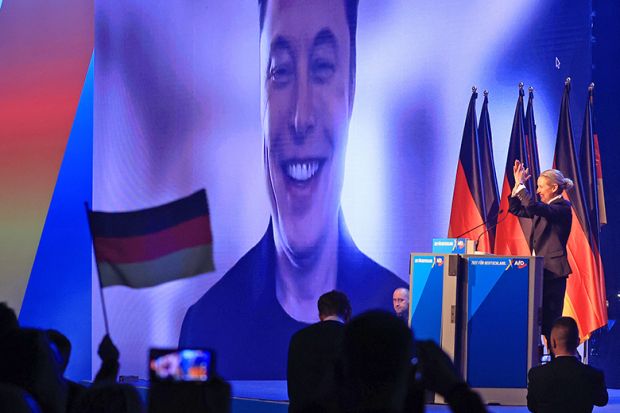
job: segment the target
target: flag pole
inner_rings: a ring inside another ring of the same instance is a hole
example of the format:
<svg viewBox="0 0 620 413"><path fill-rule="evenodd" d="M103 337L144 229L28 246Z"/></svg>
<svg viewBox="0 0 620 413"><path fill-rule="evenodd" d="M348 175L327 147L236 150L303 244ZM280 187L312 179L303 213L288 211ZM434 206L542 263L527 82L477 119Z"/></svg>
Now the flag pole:
<svg viewBox="0 0 620 413"><path fill-rule="evenodd" d="M107 313L100 274L96 254L96 250L94 247L94 241L92 237L93 233L92 229L90 216L91 210L89 209L88 202L84 202L88 224L90 236L91 238L91 242L93 246L93 250L95 257L95 261L97 276L99 283L99 289L100 297L102 305L103 312L104 324L106 333L109 337L109 327Z"/></svg>

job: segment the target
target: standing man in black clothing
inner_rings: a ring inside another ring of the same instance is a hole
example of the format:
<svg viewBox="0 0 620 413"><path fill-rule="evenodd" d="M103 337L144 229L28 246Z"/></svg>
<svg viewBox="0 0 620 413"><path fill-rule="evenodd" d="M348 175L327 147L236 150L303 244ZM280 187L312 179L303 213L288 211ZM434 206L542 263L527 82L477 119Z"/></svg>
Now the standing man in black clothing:
<svg viewBox="0 0 620 413"><path fill-rule="evenodd" d="M318 303L319 322L303 329L293 335L289 345L287 375L288 392L290 401L289 412L304 412L331 411L337 407L336 386L335 374L340 353L344 327L344 323L348 322L351 315L351 308L348 298L344 293L335 290L324 294L319 298Z"/></svg>
<svg viewBox="0 0 620 413"><path fill-rule="evenodd" d="M551 333L550 346L555 358L547 364L532 368L528 374L528 390L527 399L528 409L533 413L591 413L594 405L603 406L609 401L603 373L595 368L582 364L578 359L577 347L579 343L579 337L578 328L575 320L569 317L561 317L554 323Z"/></svg>

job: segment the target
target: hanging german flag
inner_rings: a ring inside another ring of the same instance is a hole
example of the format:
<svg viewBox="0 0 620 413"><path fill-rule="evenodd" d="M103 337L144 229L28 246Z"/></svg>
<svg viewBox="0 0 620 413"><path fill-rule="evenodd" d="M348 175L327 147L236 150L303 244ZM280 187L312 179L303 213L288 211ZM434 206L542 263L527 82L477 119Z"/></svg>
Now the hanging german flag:
<svg viewBox="0 0 620 413"><path fill-rule="evenodd" d="M540 175L540 165L539 161L536 128L533 105L534 97L534 91L533 87L528 88L529 94L526 112L525 123L525 139L527 154L527 160L524 161L529 170L531 177L526 183L531 194L536 194L537 180Z"/></svg>
<svg viewBox="0 0 620 413"><path fill-rule="evenodd" d="M480 148L482 183L484 189L485 215L486 227L489 228L488 235L490 250L485 251L490 253L494 252L496 225L499 213L499 194L493 152L492 136L488 106L488 91L485 90L483 103L478 130Z"/></svg>
<svg viewBox="0 0 620 413"><path fill-rule="evenodd" d="M519 83L519 93L515 111L504 176L501 187L500 210L505 211L509 211L509 198L515 185L513 173L513 167L515 160L519 160L524 163L528 159L524 134L524 123L523 100L524 94L523 87L523 83ZM528 218L521 218L508 213L506 217L500 218L496 229L495 248L494 253L500 255L531 255L531 251L529 245L529 240L532 229L532 220Z"/></svg>
<svg viewBox="0 0 620 413"><path fill-rule="evenodd" d="M574 180L575 186L564 194L572 204L573 222L567 246L569 263L573 272L568 279L564 307L564 315L574 317L579 327L581 339L586 339L595 330L607 324L608 320L607 316L606 299L604 277L598 243L598 229L595 224L591 222L586 199L587 191L581 176L579 163L576 154L572 130L569 100L570 84L570 77L565 84L561 105L554 159L554 168L558 169L566 176ZM591 127L591 113L590 108L586 106L586 118L584 126L585 139L592 134ZM585 172L586 176L592 172Z"/></svg>
<svg viewBox="0 0 620 413"><path fill-rule="evenodd" d="M604 202L602 168L598 143L598 136L596 132L593 108L593 98L594 84L592 83L589 87L582 131L579 159L582 181L584 185L584 192L588 213L593 229L593 234L596 238L595 243L599 246L598 234L602 225L606 223L606 216Z"/></svg>
<svg viewBox="0 0 620 413"><path fill-rule="evenodd" d="M465 122L457 168L456 178L448 233L448 237L454 238L466 235L471 239L477 239L487 228L483 225L486 208L484 201L484 191L482 183L477 122L475 105L477 97L477 89L473 86ZM490 246L487 238L481 238L479 250L490 252Z"/></svg>

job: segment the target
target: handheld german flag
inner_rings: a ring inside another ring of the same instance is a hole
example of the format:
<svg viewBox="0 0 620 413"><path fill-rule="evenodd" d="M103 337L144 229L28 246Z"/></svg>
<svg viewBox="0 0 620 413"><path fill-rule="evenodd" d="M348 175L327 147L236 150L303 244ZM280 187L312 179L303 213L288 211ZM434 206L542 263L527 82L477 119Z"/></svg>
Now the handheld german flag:
<svg viewBox="0 0 620 413"><path fill-rule="evenodd" d="M144 288L183 278L214 271L211 228L206 193L204 189L193 194L166 204L151 208L127 212L101 212L87 210L101 285L102 288L117 285L135 288Z"/></svg>

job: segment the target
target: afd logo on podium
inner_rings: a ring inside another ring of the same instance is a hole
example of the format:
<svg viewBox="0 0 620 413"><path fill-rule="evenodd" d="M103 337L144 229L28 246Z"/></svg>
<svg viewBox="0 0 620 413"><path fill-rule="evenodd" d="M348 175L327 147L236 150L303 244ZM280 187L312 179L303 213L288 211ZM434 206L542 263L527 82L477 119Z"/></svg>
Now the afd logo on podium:
<svg viewBox="0 0 620 413"><path fill-rule="evenodd" d="M434 238L432 246L432 253L463 254L467 253L467 239L463 238Z"/></svg>
<svg viewBox="0 0 620 413"><path fill-rule="evenodd" d="M515 266L520 269L526 268L528 264L529 263L525 260L521 259L511 259L511 266Z"/></svg>

